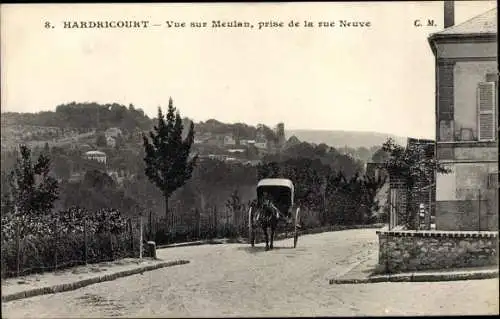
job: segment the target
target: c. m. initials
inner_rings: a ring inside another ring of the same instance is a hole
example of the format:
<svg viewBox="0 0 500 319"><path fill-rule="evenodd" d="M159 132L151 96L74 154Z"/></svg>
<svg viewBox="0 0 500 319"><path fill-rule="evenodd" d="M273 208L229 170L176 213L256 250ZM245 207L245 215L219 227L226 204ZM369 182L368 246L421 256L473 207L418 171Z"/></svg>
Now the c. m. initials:
<svg viewBox="0 0 500 319"><path fill-rule="evenodd" d="M435 22L433 21L435 20L429 19L427 21L427 26L436 26Z"/></svg>
<svg viewBox="0 0 500 319"><path fill-rule="evenodd" d="M417 27L423 27L421 26L425 25L429 27L433 27L437 26L437 25L433 19L427 19L426 24L422 22L423 21L418 19L414 21L414 26Z"/></svg>

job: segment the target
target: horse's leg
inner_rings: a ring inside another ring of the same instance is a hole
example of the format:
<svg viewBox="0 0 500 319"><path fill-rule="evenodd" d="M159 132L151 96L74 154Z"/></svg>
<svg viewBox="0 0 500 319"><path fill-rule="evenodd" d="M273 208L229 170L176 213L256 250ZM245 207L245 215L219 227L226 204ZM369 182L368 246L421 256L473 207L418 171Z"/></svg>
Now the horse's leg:
<svg viewBox="0 0 500 319"><path fill-rule="evenodd" d="M266 245L265 249L266 251L269 250L269 238L267 230L267 225L263 224L262 225L262 229L264 233L265 237Z"/></svg>
<svg viewBox="0 0 500 319"><path fill-rule="evenodd" d="M273 249L274 235L275 235L276 225L275 221L273 221L275 220L271 221L270 228L271 232L270 239L270 249Z"/></svg>

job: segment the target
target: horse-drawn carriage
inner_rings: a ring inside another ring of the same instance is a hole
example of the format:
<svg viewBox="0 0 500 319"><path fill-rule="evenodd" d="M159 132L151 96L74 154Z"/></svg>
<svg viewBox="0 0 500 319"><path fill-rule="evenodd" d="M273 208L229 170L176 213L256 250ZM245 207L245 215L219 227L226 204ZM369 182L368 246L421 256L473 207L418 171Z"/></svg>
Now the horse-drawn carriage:
<svg viewBox="0 0 500 319"><path fill-rule="evenodd" d="M257 228L261 228L264 232L266 243L266 249L273 249L274 234L277 227L280 223L288 229L292 228L294 233L293 247L296 248L300 226L299 219L300 208L294 204L294 185L289 179L275 178L267 178L259 181L257 185L257 203L249 209L248 218L249 236L249 240L252 247L255 245L256 233ZM271 229L270 240L269 246L269 237L267 231L268 227Z"/></svg>

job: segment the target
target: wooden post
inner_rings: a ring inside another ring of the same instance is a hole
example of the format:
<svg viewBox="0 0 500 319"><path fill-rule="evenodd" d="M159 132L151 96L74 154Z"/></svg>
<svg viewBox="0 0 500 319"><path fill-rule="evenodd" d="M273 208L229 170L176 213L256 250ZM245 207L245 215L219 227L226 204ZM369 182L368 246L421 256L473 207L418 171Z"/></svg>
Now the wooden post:
<svg viewBox="0 0 500 319"><path fill-rule="evenodd" d="M149 241L152 241L153 239L152 222L152 211L149 211Z"/></svg>
<svg viewBox="0 0 500 319"><path fill-rule="evenodd" d="M21 260L21 254L20 236L20 227L19 222L16 222L16 246L17 260L16 264L17 268L17 274L18 278L20 275L20 271L21 267L20 268Z"/></svg>
<svg viewBox="0 0 500 319"><path fill-rule="evenodd" d="M55 227L54 234L55 238L54 253L54 269L56 272L57 268L58 258L57 254L58 236L58 222L56 219L55 223Z"/></svg>
<svg viewBox="0 0 500 319"><path fill-rule="evenodd" d="M138 218L140 218L140 243L139 247L140 247L139 255L139 259L142 259L143 251L143 224L142 215Z"/></svg>
<svg viewBox="0 0 500 319"><path fill-rule="evenodd" d="M217 208L214 204L213 209L214 216L215 232L215 238L217 238L218 232L218 225L217 212Z"/></svg>
<svg viewBox="0 0 500 319"><path fill-rule="evenodd" d="M110 246L111 258L111 260L114 260L115 259L114 252L113 238L113 234L110 230L108 233L108 237Z"/></svg>
<svg viewBox="0 0 500 319"><path fill-rule="evenodd" d="M88 262L88 247L87 230L87 220L85 217L84 222L84 248L85 264L89 263Z"/></svg>
<svg viewBox="0 0 500 319"><path fill-rule="evenodd" d="M198 229L198 240L201 239L201 210L198 210L198 208L196 208L197 223Z"/></svg>
<svg viewBox="0 0 500 319"><path fill-rule="evenodd" d="M135 257L134 250L134 244L133 231L132 222L132 218L129 218L128 221L130 240L130 248L132 253L132 257Z"/></svg>
<svg viewBox="0 0 500 319"><path fill-rule="evenodd" d="M426 229L429 230L431 229L431 225L432 207L432 193L433 195L432 189L433 191L432 180L429 186L429 208L428 213L426 216Z"/></svg>
<svg viewBox="0 0 500 319"><path fill-rule="evenodd" d="M478 195L478 231L481 231L481 191L479 188Z"/></svg>

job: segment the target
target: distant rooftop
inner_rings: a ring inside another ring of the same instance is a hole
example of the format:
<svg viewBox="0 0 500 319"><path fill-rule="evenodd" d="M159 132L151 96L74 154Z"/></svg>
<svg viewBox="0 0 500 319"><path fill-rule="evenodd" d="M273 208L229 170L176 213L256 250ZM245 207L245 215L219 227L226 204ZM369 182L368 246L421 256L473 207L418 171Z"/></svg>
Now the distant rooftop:
<svg viewBox="0 0 500 319"><path fill-rule="evenodd" d="M461 35L486 35L497 34L497 8L494 8L480 15L474 17L460 24L455 25L447 28L442 31L432 34L432 36Z"/></svg>
<svg viewBox="0 0 500 319"><path fill-rule="evenodd" d="M107 155L103 152L99 151L89 151L84 153L87 155L97 155L103 156Z"/></svg>

